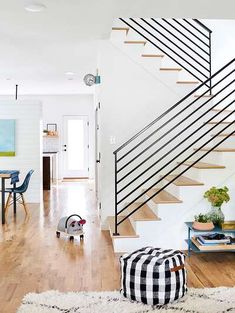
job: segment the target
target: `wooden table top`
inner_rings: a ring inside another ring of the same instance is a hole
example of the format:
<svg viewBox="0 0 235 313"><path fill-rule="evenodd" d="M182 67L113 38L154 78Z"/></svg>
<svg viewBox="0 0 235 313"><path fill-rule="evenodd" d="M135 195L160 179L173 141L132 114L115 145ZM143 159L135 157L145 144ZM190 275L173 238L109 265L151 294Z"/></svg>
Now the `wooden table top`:
<svg viewBox="0 0 235 313"><path fill-rule="evenodd" d="M11 178L11 174L6 174L0 173L0 178Z"/></svg>
<svg viewBox="0 0 235 313"><path fill-rule="evenodd" d="M12 174L15 174L17 171L17 174L21 173L17 170L0 170L0 178L11 178Z"/></svg>

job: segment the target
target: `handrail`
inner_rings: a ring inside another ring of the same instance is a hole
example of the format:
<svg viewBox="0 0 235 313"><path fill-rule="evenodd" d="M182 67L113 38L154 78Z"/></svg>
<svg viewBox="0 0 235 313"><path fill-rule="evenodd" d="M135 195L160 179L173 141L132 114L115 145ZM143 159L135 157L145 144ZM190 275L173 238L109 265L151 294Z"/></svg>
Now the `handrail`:
<svg viewBox="0 0 235 313"><path fill-rule="evenodd" d="M192 95L194 94L200 89L208 82L214 78L224 70L232 64L235 60L235 58L229 62L212 75L211 78L209 78L202 83L200 85L190 92L185 96L164 112L158 117L154 119L154 120L139 131L133 136L115 150L114 150L113 154L115 154L119 152L128 145L135 139L137 138L155 124L177 107ZM202 95L195 99L195 101L196 101L202 97ZM207 93L207 91L203 93L203 95Z"/></svg>
<svg viewBox="0 0 235 313"><path fill-rule="evenodd" d="M230 136L230 134L214 146L193 163L188 166L185 170L172 179L165 185L159 189L159 188L146 200L140 203L135 209L124 214L122 213L134 203L147 193L150 189L154 188L183 164L230 126L234 124L235 120L229 123L215 135L211 135L211 138L202 144L199 142L203 139L213 130L235 113L235 109L228 114L207 130L194 138L196 134L217 117L220 117L235 101L234 93L235 89L230 87L235 83L234 77L230 77L235 71L234 67L229 70L229 66L234 65L235 57L210 77L211 90L215 89L215 93L201 103L188 114L184 114L182 118L178 120L176 124L172 123L175 117L179 116L194 104L206 94L207 90L203 89L206 84L206 81L196 88L189 94L191 95L202 88L202 93L198 97L181 108L155 129L144 137L140 142L133 146L122 156L118 157L119 153L123 149L127 147L128 143L125 143L123 148L119 148L114 152L115 158L115 234L118 234L118 227L124 220L130 216L163 190L190 168L204 157ZM121 170L134 161L141 155L152 147L163 138L171 133L172 129L176 129L177 127L191 118L196 111L200 114L197 117L183 128L178 131L161 145L158 147L149 155L142 160L138 162L121 176ZM144 143L152 136L156 134L166 123L173 126L148 145L143 147L139 153L132 158L128 158L127 162L118 167L118 162L126 156ZM181 104L188 100L189 95L187 95L149 124L129 140L129 143L138 138L140 135L144 135L145 131L152 127L158 122ZM173 146L168 145L178 138L194 125L201 120L221 103L224 103L223 107L211 117L207 118L198 128L194 126L194 130L186 134L185 138ZM135 175L131 177L130 174L141 167L145 162L154 156L166 147L170 147L165 152L146 168ZM178 152L171 159L165 159L175 150ZM192 140L185 147L178 149L181 145L192 138ZM119 186L120 182L124 181L130 175L128 183ZM118 208L125 199L129 202L120 209ZM191 153L190 149L194 148L198 142L200 146ZM156 168L157 163L166 160L159 168ZM155 167L155 170L149 175L145 174L151 169ZM216 98L216 102L209 106L207 105ZM177 162L181 156L185 157L183 161ZM155 181L156 175L160 175L163 170L163 174ZM201 114L198 110L205 108L206 110ZM140 177L143 177L142 181L135 183ZM146 184L144 192L140 189ZM130 187L125 193L124 190L128 187ZM117 220L121 213L122 218ZM222 87L217 87L222 83ZM188 153L187 157L183 155ZM170 165L172 167L167 169Z"/></svg>
<svg viewBox="0 0 235 313"><path fill-rule="evenodd" d="M206 33L204 33L200 30L188 20L184 18L183 20L189 25L196 30L202 35L208 39L210 38L206 35L204 34Z"/></svg>
<svg viewBox="0 0 235 313"><path fill-rule="evenodd" d="M192 19L202 27L208 31L210 33L212 33L212 30L209 28L207 26L197 19Z"/></svg>

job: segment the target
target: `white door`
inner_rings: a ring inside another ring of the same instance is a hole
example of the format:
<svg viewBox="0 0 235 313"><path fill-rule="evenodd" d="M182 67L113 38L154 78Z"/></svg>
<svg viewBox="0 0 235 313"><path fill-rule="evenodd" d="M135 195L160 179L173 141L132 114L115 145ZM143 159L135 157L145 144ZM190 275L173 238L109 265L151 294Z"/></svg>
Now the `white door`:
<svg viewBox="0 0 235 313"><path fill-rule="evenodd" d="M89 167L88 163L89 155L89 144L88 133L89 125L88 116L64 116L64 141L63 145L64 161L64 178L85 178L89 176Z"/></svg>

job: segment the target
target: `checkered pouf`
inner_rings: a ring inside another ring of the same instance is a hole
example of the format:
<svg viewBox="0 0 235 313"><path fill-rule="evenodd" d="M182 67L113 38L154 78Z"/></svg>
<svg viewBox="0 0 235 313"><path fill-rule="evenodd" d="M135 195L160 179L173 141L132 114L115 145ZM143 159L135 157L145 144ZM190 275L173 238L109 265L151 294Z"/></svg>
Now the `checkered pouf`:
<svg viewBox="0 0 235 313"><path fill-rule="evenodd" d="M123 296L132 300L151 305L162 305L173 302L184 296L187 291L186 280L186 271L184 266L185 260L185 256L182 252L174 250L166 250L150 247L145 247L130 254L126 254L120 257L121 269L121 292Z"/></svg>

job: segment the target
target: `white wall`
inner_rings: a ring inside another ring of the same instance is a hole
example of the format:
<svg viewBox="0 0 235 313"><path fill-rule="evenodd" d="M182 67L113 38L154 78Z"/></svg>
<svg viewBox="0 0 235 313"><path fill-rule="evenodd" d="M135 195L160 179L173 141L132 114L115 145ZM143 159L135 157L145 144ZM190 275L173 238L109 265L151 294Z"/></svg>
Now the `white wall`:
<svg viewBox="0 0 235 313"><path fill-rule="evenodd" d="M17 103L12 101L0 101L0 119L16 119L16 157L0 157L0 169L13 169L20 170L20 180L22 180L30 169L34 169L34 173L26 196L26 201L29 202L39 203L41 199L42 182L41 177L41 150L42 108L38 101L18 101Z"/></svg>
<svg viewBox="0 0 235 313"><path fill-rule="evenodd" d="M230 61L235 57L234 48L235 50L235 20L215 20L202 20L202 22L212 30L212 71L214 72Z"/></svg>
<svg viewBox="0 0 235 313"><path fill-rule="evenodd" d="M19 99L22 100L35 101L36 100L42 102L42 109L43 129L47 129L46 128L47 123L56 123L58 128L59 139L51 139L56 146L58 146L59 150L58 158L59 162L59 179L63 179L63 154L62 150L63 146L63 115L88 115L90 124L89 125L89 147L90 145L89 154L89 176L92 180L95 175L95 130L94 119L95 115L94 100L94 96L91 94L81 94L79 95L41 95L23 96L19 96ZM9 99L11 96L1 96L0 99Z"/></svg>
<svg viewBox="0 0 235 313"><path fill-rule="evenodd" d="M108 215L114 215L114 160L113 151L143 127L176 102L180 96L175 93L164 84L149 73L139 65L125 55L108 41L104 41L100 49L99 64L102 80L100 95L101 106L100 113L100 123L101 127L100 131L101 163L100 167L101 171L100 178L101 201L102 207L102 221L104 222ZM115 137L115 144L110 143L110 136Z"/></svg>

